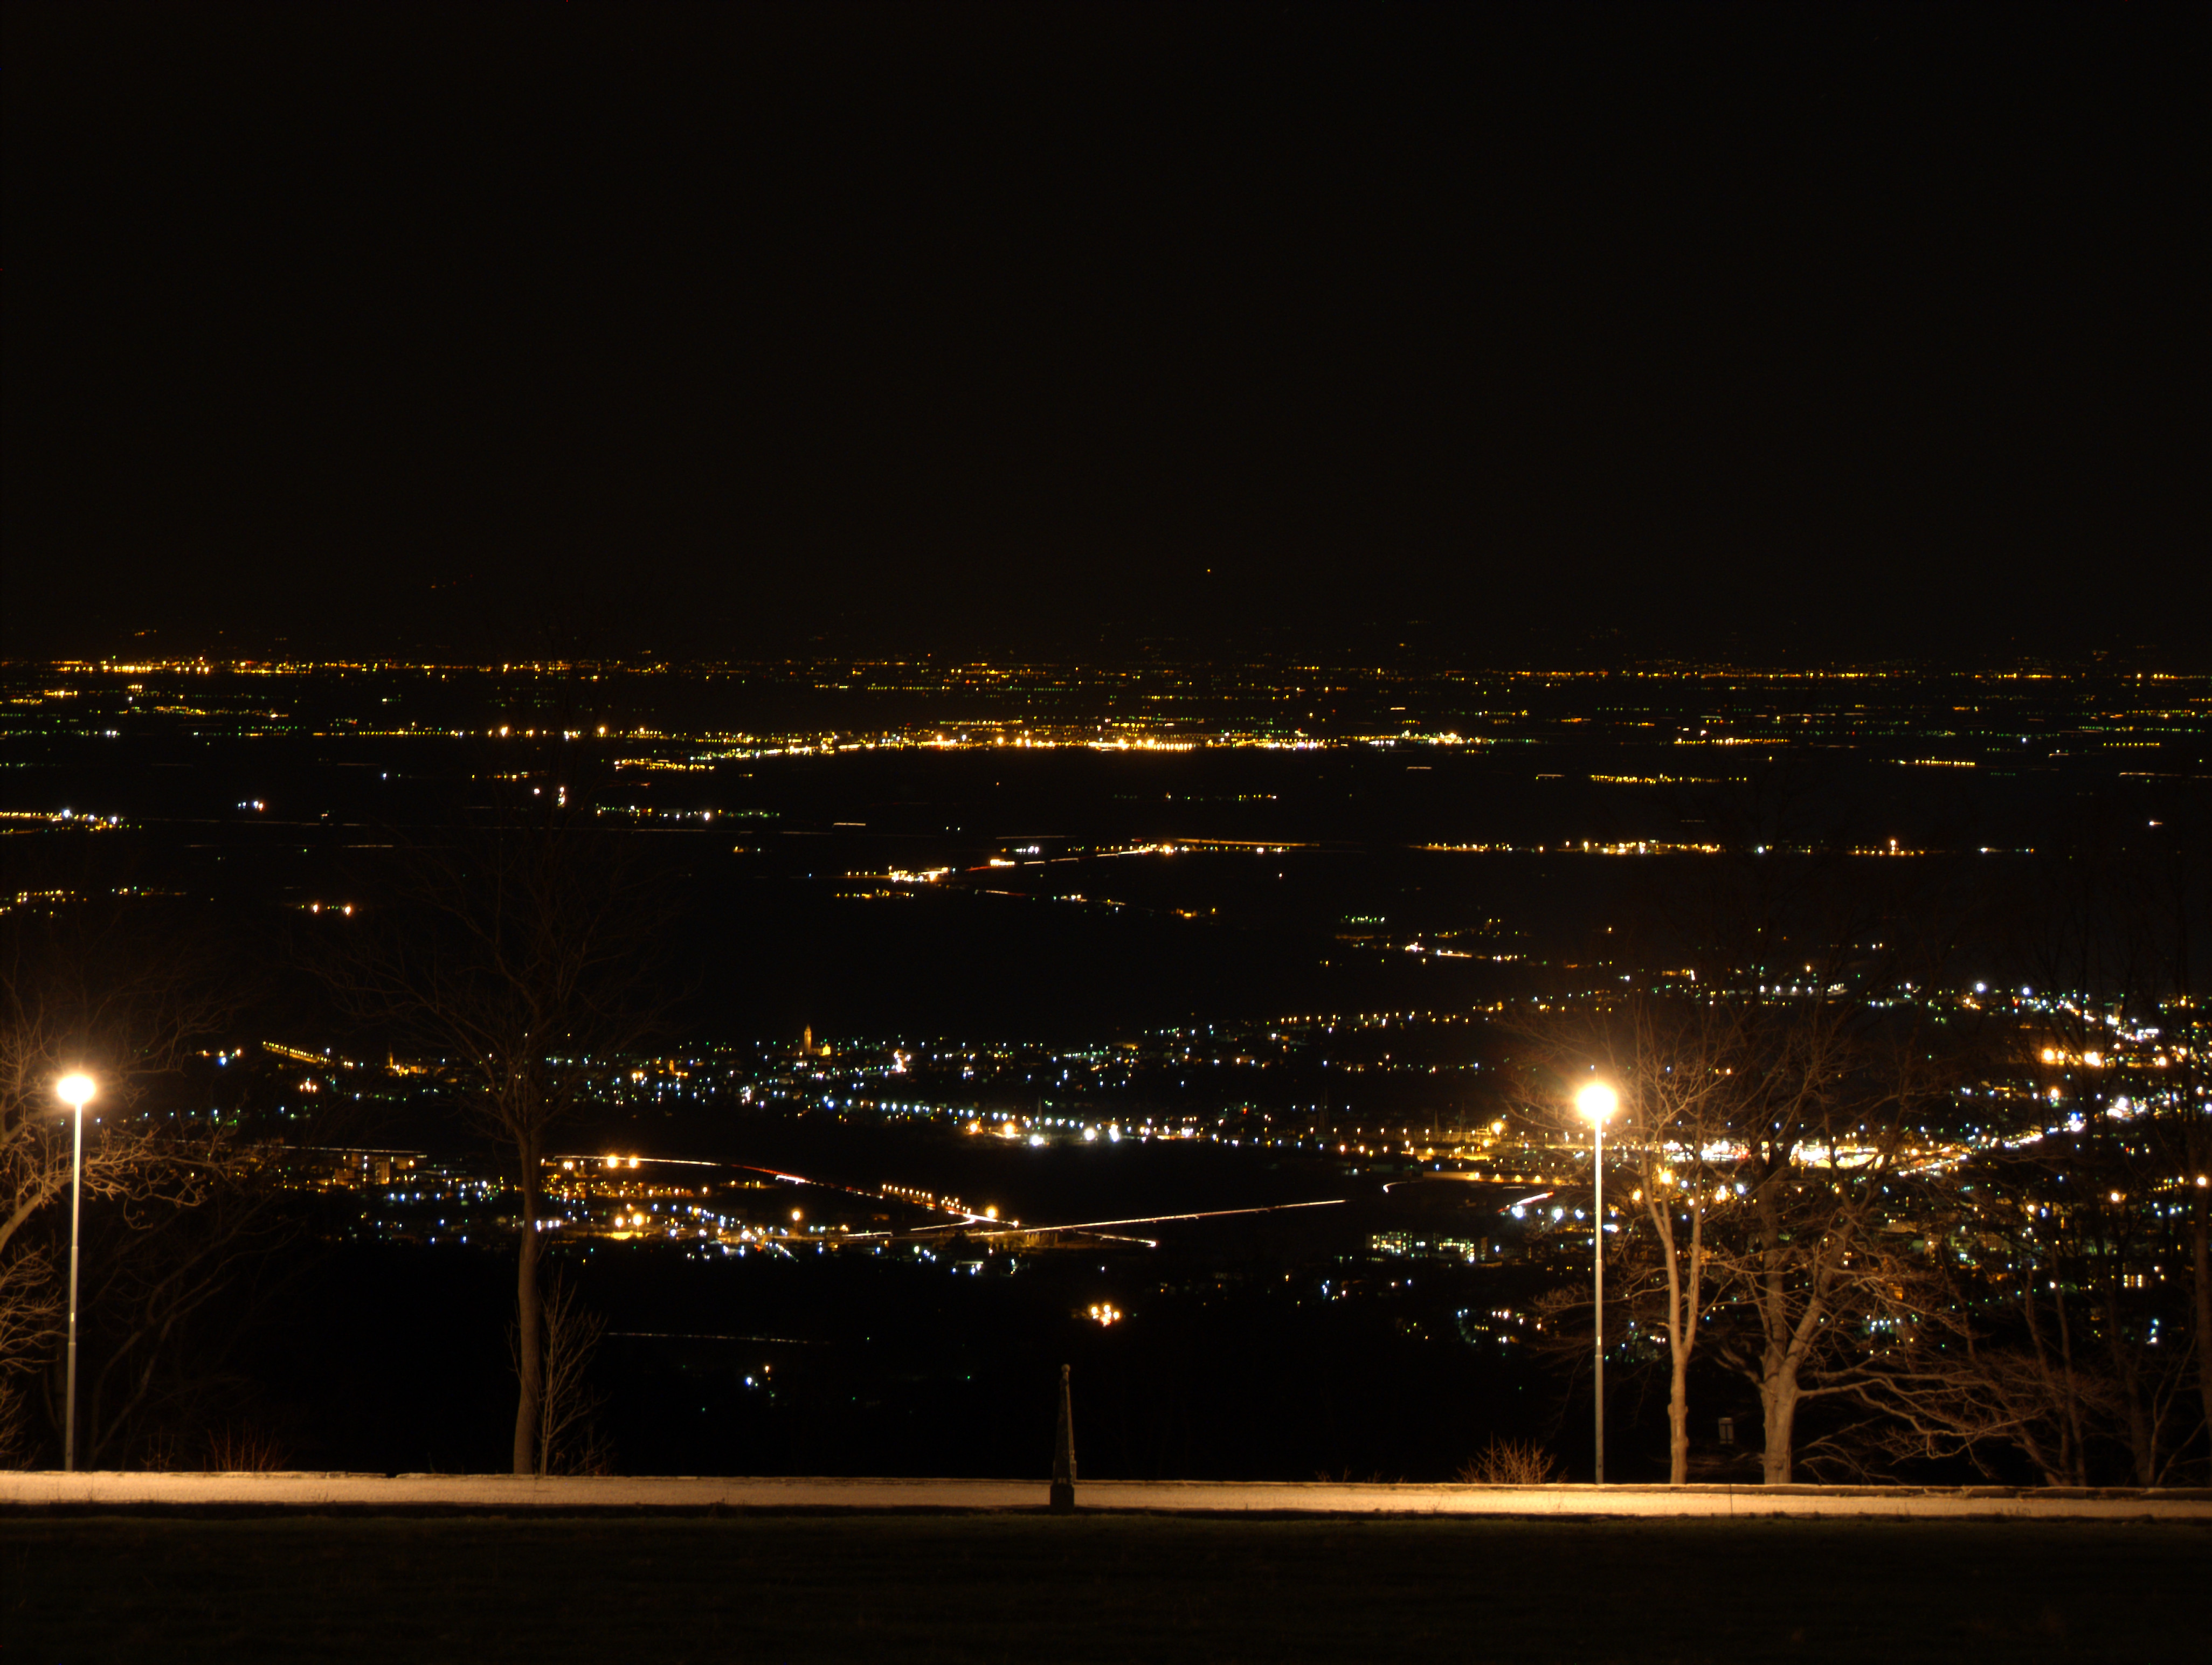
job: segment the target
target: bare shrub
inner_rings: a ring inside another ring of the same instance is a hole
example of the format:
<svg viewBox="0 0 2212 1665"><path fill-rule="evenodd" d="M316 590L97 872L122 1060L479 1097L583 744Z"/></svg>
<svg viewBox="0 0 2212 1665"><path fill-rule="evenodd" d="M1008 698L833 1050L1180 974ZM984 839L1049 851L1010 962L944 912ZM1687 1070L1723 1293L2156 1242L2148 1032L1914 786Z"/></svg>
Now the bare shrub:
<svg viewBox="0 0 2212 1665"><path fill-rule="evenodd" d="M605 1398L588 1381L588 1372L605 1331L604 1317L580 1305L575 1290L557 1268L541 1287L538 1367L541 1386L538 1402L539 1420L535 1444L538 1475L612 1473L612 1451L591 1420ZM524 1368L523 1342L517 1326L509 1327L509 1347L519 1372Z"/></svg>
<svg viewBox="0 0 2212 1665"><path fill-rule="evenodd" d="M556 1450L558 1467L554 1472L568 1475L587 1476L607 1476L617 1473L613 1444L595 1423L586 1423L580 1432Z"/></svg>
<svg viewBox="0 0 2212 1665"><path fill-rule="evenodd" d="M226 1427L219 1432L210 1432L207 1437L205 1473L268 1473L283 1471L288 1466L288 1458L279 1445L266 1432L252 1429L240 1430Z"/></svg>
<svg viewBox="0 0 2212 1665"><path fill-rule="evenodd" d="M19 1471L29 1468L33 1455L33 1445L26 1434L22 1413L22 1390L3 1381L0 1381L0 1471Z"/></svg>
<svg viewBox="0 0 2212 1665"><path fill-rule="evenodd" d="M1493 1436L1482 1453L1461 1468L1457 1476L1462 1482L1494 1485L1534 1486L1552 1483L1559 1478L1559 1464L1553 1455L1533 1441L1501 1441Z"/></svg>

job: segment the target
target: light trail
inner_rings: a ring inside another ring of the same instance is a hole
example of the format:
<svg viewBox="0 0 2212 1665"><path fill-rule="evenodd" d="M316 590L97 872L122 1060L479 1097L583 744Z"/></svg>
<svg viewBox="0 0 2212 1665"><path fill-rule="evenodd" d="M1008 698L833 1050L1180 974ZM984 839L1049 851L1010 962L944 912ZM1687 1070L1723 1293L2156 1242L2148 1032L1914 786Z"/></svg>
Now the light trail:
<svg viewBox="0 0 2212 1665"><path fill-rule="evenodd" d="M641 1157L635 1159L761 1173L781 1182L842 1192L870 1201L894 1201L961 1215L959 1219L945 1224L917 1227L908 1232L880 1231L843 1232L820 1240L817 1246L912 1239L934 1234L962 1232L977 1238L1075 1232L1115 1237L1113 1228L1243 1216L1343 1204L1346 1199L1328 1199L1241 1208L1201 1211L1096 1221L1029 1226L935 1204L921 1204L906 1198L885 1196L882 1190L816 1179L757 1164ZM758 1246L790 1255L787 1240L761 1237ZM1120 1238L1158 1249L1158 1240L1144 1238Z"/></svg>
<svg viewBox="0 0 2212 1665"><path fill-rule="evenodd" d="M1028 1235L1063 1232L1103 1232L1113 1227L1168 1223L1263 1214L1321 1207L1340 1206L1346 1199L1329 1199L1242 1208L1184 1213L1097 1221L1027 1226L1007 1226L1000 1222L991 1222L997 1229L969 1233L975 1236ZM927 1233L967 1230L966 1224L919 1227L910 1235L918 1237Z"/></svg>
<svg viewBox="0 0 2212 1665"><path fill-rule="evenodd" d="M660 1339L805 1346L830 1345L820 1340L768 1335L737 1335L716 1333L610 1331L605 1333L609 1339Z"/></svg>

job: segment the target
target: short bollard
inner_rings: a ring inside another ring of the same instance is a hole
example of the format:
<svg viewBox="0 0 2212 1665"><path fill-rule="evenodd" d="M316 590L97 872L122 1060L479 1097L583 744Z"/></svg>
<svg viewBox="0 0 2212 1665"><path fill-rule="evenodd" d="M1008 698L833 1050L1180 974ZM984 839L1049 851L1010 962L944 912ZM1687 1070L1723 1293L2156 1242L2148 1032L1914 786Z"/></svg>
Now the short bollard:
<svg viewBox="0 0 2212 1665"><path fill-rule="evenodd" d="M1071 1366L1062 1365L1060 1396L1049 1499L1049 1512L1071 1513L1074 1511L1075 1462L1073 1443L1069 1377Z"/></svg>

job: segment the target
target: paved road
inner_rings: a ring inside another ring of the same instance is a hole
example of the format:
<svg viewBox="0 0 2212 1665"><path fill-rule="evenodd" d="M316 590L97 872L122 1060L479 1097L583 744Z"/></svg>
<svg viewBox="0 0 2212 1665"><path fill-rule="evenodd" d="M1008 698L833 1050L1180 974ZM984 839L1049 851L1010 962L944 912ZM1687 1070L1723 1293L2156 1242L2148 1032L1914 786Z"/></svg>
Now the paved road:
<svg viewBox="0 0 2212 1665"><path fill-rule="evenodd" d="M62 1473L0 1474L0 1511L46 1508L131 1511L258 1510L562 1514L594 1511L1041 1511L1048 1498L1044 1480L597 1477L534 1480L498 1475L283 1474ZM1489 1486L1170 1481L1085 1481L1077 1487L1078 1506L1085 1511L1427 1515L1701 1517L1749 1516L2212 1520L2212 1490L2016 1490L2002 1488Z"/></svg>

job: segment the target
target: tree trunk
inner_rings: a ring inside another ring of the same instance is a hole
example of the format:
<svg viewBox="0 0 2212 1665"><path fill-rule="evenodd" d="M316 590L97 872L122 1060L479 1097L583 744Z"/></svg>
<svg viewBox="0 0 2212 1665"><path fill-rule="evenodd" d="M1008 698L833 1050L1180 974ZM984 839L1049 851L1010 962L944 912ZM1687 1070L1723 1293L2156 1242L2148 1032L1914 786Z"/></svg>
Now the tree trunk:
<svg viewBox="0 0 2212 1665"><path fill-rule="evenodd" d="M2071 1346L2070 1326L2063 1284L2055 1286L2055 1305L2058 1320L2069 1441L2072 1457L2073 1485L2087 1485L2086 1440L2081 1417L2081 1398Z"/></svg>
<svg viewBox="0 0 2212 1665"><path fill-rule="evenodd" d="M2212 1199L2205 1188L2189 1177L2195 1189L2191 1225L2197 1364L2202 1408L2208 1438L2212 1438L2212 1220L2208 1220Z"/></svg>
<svg viewBox="0 0 2212 1665"><path fill-rule="evenodd" d="M2039 1314L2035 1285L2044 1270L2039 1264L2031 1264L2022 1287L2022 1311L2034 1352L2039 1374L2045 1392L2061 1408L2056 1461L2042 1463L2046 1484L2056 1486L2079 1483L2077 1474L2081 1432L2075 1383L2071 1367L2070 1352L2065 1355L2063 1371L2053 1371ZM2057 1299L2063 1330L2063 1295Z"/></svg>
<svg viewBox="0 0 2212 1665"><path fill-rule="evenodd" d="M2106 1319L2107 1352L2112 1362L2113 1380L2123 1396L2131 1461L2137 1486L2148 1487L2155 1484L2157 1433L2150 1411L2144 1402L2141 1370L2126 1335L2117 1290L2109 1274L2101 1291Z"/></svg>
<svg viewBox="0 0 2212 1665"><path fill-rule="evenodd" d="M1794 1472L1794 1417L1798 1401L1794 1361L1787 1361L1771 1372L1761 1386L1765 1443L1762 1483L1770 1486L1791 1484Z"/></svg>
<svg viewBox="0 0 2212 1665"><path fill-rule="evenodd" d="M1794 1472L1794 1417L1798 1397L1799 1333L1817 1321L1818 1300L1811 1301L1797 1325L1791 1324L1789 1310L1784 1228L1772 1193L1761 1192L1758 1215L1763 1247L1756 1299L1762 1335L1759 1388L1763 1419L1762 1484L1790 1484Z"/></svg>
<svg viewBox="0 0 2212 1665"><path fill-rule="evenodd" d="M1802 1371L1828 1311L1825 1294L1828 1269L1824 1252L1809 1270L1813 1289L1794 1325L1790 1319L1785 1264L1778 1250L1769 1250L1760 1297L1764 1343L1761 1353L1759 1389L1765 1431L1762 1484L1787 1485L1794 1479L1794 1417L1800 1401ZM1782 1241L1778 1228L1768 1235L1771 1244Z"/></svg>
<svg viewBox="0 0 2212 1665"><path fill-rule="evenodd" d="M2191 1228L2198 1384L2204 1430L2212 1438L2212 1222L2207 1222L2207 1191L2199 1186Z"/></svg>
<svg viewBox="0 0 2212 1665"><path fill-rule="evenodd" d="M513 1474L522 1477L538 1473L538 1432L540 1417L543 1355L542 1308L538 1288L539 1189L539 1163L535 1147L526 1143L522 1150L521 1178L522 1208L518 1261L517 1301L519 1396L513 1446Z"/></svg>
<svg viewBox="0 0 2212 1665"><path fill-rule="evenodd" d="M1668 1485L1686 1484L1688 1449L1687 1373L1690 1357L1697 1339L1701 1238L1697 1230L1702 1219L1693 1219L1689 1286L1686 1292L1670 1206L1662 1201L1648 1159L1644 1174L1647 1196L1646 1213L1653 1226L1656 1242L1667 1260L1667 1329L1671 1369L1668 1408L1670 1464Z"/></svg>
<svg viewBox="0 0 2212 1665"><path fill-rule="evenodd" d="M1678 1346L1673 1351L1669 1406L1670 1468L1668 1484L1678 1486L1686 1483L1689 1440L1686 1387L1688 1350Z"/></svg>

